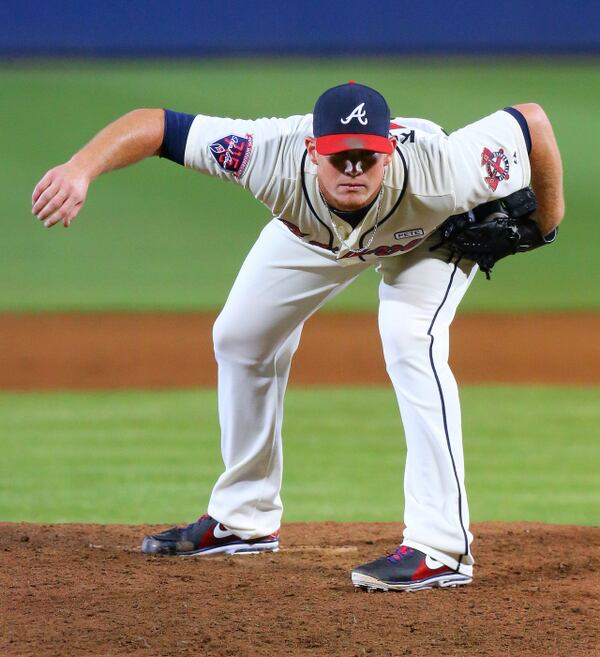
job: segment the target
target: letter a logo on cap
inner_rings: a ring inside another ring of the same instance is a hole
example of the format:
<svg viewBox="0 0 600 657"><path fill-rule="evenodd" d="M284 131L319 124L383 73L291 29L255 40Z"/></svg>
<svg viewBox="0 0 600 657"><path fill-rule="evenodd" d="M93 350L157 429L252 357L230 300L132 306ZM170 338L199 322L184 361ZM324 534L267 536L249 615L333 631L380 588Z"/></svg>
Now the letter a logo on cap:
<svg viewBox="0 0 600 657"><path fill-rule="evenodd" d="M368 123L367 114L365 109L364 111L364 102L355 107L354 110L345 118L341 118L340 122L345 125L349 124L350 121L355 118L358 120L361 125L367 125Z"/></svg>
<svg viewBox="0 0 600 657"><path fill-rule="evenodd" d="M330 155L348 150L360 149L389 154L393 152L393 146L389 139L390 121L390 110L384 97L377 91L367 86L349 83L330 88L321 94L315 104L313 115L313 131L316 142L316 151L322 155Z"/></svg>

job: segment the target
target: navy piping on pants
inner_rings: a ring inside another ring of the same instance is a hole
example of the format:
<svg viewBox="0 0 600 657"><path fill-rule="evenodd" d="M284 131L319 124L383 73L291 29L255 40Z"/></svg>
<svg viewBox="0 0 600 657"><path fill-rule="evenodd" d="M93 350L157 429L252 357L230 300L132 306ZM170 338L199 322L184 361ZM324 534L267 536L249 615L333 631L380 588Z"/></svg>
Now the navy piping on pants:
<svg viewBox="0 0 600 657"><path fill-rule="evenodd" d="M452 451L447 423L446 408L442 387L435 367L433 356L433 351L434 337L432 332L435 322L449 295L456 272L458 268L458 264L456 263L453 270L444 296L440 304L435 313L427 333L431 340L429 350L430 363L435 377L439 393L441 405L445 435L458 491L458 515L465 542L465 548L464 555L461 555L458 561L459 567L463 557L468 555L468 539L462 516L462 495L454 458Z"/></svg>

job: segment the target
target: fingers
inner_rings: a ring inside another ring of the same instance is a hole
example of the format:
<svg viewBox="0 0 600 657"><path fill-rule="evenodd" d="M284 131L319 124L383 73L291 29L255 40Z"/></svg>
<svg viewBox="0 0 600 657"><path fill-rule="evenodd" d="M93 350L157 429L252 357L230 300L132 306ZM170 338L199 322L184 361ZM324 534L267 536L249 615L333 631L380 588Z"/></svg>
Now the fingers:
<svg viewBox="0 0 600 657"><path fill-rule="evenodd" d="M40 221L44 221L58 210L59 210L68 198L67 192L54 186L50 186L40 197L40 198L36 204L32 209L33 214L37 216Z"/></svg>
<svg viewBox="0 0 600 657"><path fill-rule="evenodd" d="M77 215L83 204L82 202L77 202L72 200L68 200L59 208L55 212L48 216L44 222L44 227L49 228L61 222L65 228L69 227L72 221Z"/></svg>
<svg viewBox="0 0 600 657"><path fill-rule="evenodd" d="M54 198L61 192L61 187L60 182L55 180L55 171L52 170L46 173L34 189L32 196L32 214L42 221L65 202L65 196L63 192L58 198Z"/></svg>
<svg viewBox="0 0 600 657"><path fill-rule="evenodd" d="M48 228L62 222L65 227L69 226L72 220L78 213L84 202L89 181L76 169L66 164L55 168L46 173L36 186L32 195L32 214Z"/></svg>
<svg viewBox="0 0 600 657"><path fill-rule="evenodd" d="M50 178L46 180L42 179L34 191L34 196L36 196L36 190L37 192L37 197L35 201L33 201L32 208L32 213L39 218L39 214L60 190L59 186Z"/></svg>
<svg viewBox="0 0 600 657"><path fill-rule="evenodd" d="M35 207L36 203L43 192L49 187L52 182L52 172L49 172L44 175L40 181L36 186L33 191L32 196L32 206Z"/></svg>

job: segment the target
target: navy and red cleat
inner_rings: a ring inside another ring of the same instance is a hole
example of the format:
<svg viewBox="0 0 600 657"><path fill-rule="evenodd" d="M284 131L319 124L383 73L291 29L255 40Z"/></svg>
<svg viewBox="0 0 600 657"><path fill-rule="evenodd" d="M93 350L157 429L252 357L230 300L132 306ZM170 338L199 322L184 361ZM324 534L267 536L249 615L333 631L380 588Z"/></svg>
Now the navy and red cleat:
<svg viewBox="0 0 600 657"><path fill-rule="evenodd" d="M183 527L174 527L165 531L144 538L141 548L142 553L153 555L180 556L206 555L219 553L232 554L255 554L260 552L279 551L279 530L268 536L252 539L241 539L209 515L204 515L195 522Z"/></svg>
<svg viewBox="0 0 600 657"><path fill-rule="evenodd" d="M468 584L472 581L471 577L456 571L418 550L401 544L392 554L382 557L358 567L352 571L352 581L355 587L368 590L396 591L415 591L437 587L444 588Z"/></svg>

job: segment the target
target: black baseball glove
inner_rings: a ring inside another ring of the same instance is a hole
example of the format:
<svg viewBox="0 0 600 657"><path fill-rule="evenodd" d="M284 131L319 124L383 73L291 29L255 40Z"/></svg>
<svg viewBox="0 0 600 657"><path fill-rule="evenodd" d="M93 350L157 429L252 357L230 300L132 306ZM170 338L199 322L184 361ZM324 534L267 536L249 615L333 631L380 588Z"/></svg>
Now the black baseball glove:
<svg viewBox="0 0 600 657"><path fill-rule="evenodd" d="M450 248L450 260L466 258L476 262L489 281L491 271L497 261L509 255L530 250L551 242L556 238L557 228L544 237L534 221L529 218L537 206L534 192L529 186L497 201L492 201L478 206L469 212L449 217L439 228L440 241L431 250L446 246Z"/></svg>

